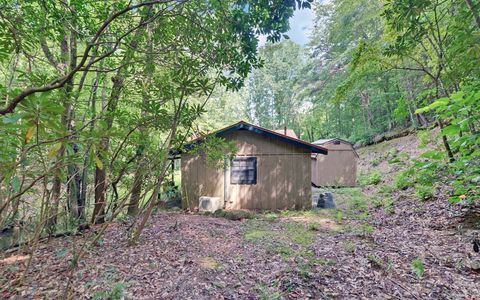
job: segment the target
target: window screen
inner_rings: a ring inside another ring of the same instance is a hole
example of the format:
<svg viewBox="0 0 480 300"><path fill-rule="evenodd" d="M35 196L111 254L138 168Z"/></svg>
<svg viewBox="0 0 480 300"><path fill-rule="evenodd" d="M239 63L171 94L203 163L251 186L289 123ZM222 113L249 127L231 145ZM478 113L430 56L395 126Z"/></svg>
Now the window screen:
<svg viewBox="0 0 480 300"><path fill-rule="evenodd" d="M257 157L238 157L232 160L230 182L232 184L257 184Z"/></svg>

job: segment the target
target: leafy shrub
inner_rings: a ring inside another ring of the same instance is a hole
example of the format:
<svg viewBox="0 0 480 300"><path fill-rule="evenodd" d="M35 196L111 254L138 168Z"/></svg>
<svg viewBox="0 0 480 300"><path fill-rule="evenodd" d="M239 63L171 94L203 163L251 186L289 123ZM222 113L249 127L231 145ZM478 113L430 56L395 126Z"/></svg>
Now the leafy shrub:
<svg viewBox="0 0 480 300"><path fill-rule="evenodd" d="M394 183L395 188L403 190L413 186L414 184L414 180L412 179L412 175L409 169L408 171L402 172L398 174L395 178Z"/></svg>
<svg viewBox="0 0 480 300"><path fill-rule="evenodd" d="M315 222L311 223L310 223L308 227L309 230L314 231L319 231L321 227L321 225L319 223Z"/></svg>
<svg viewBox="0 0 480 300"><path fill-rule="evenodd" d="M382 269L384 266L384 262L381 258L376 255L369 255L368 254L367 259L373 268L375 268Z"/></svg>
<svg viewBox="0 0 480 300"><path fill-rule="evenodd" d="M448 157L446 151L428 151L421 156L429 161L426 163L439 165L444 169L444 173L454 175L449 177L447 183L454 187L454 194L450 199L451 203L456 203L462 200L466 202L472 203L480 200L480 191L478 187L479 180L475 179L480 177L480 152L478 148L479 137L475 125L475 112L480 111L480 81L474 80L465 85L461 86L461 90L452 94L448 97L438 99L427 106L417 110L416 113L425 113L427 112L436 114L438 119L449 120L449 124L441 129L441 133L436 137L439 138L443 135L448 138L450 148L456 157Z"/></svg>
<svg viewBox="0 0 480 300"><path fill-rule="evenodd" d="M359 181L360 181L360 184L365 186L366 185L376 185L380 183L381 181L381 173L378 171L374 171L369 174L365 176L362 176Z"/></svg>
<svg viewBox="0 0 480 300"><path fill-rule="evenodd" d="M396 157L388 161L389 164L393 164L402 163L402 160L398 157Z"/></svg>
<svg viewBox="0 0 480 300"><path fill-rule="evenodd" d="M384 194L389 194L393 192L395 188L393 186L389 185L381 185L379 189L379 193Z"/></svg>
<svg viewBox="0 0 480 300"><path fill-rule="evenodd" d="M117 283L111 290L103 291L102 291L95 293L92 299L97 300L109 300L124 299L125 295L124 290L127 287L123 284L121 283Z"/></svg>
<svg viewBox="0 0 480 300"><path fill-rule="evenodd" d="M391 148L388 152L388 157L394 158L397 157L398 151L398 149L396 148Z"/></svg>
<svg viewBox="0 0 480 300"><path fill-rule="evenodd" d="M268 213L264 215L264 217L267 221L271 221L272 222L278 220L278 215L274 213Z"/></svg>
<svg viewBox="0 0 480 300"><path fill-rule="evenodd" d="M378 166L381 162L382 161L381 157L379 157L375 158L373 161L372 159L371 165L374 167Z"/></svg>
<svg viewBox="0 0 480 300"><path fill-rule="evenodd" d="M431 199L432 198L433 198L435 188L431 186L420 185L416 185L415 187L416 193L417 198L422 201Z"/></svg>
<svg viewBox="0 0 480 300"><path fill-rule="evenodd" d="M412 272L419 278L423 277L425 270L423 262L420 258L414 258L416 259L412 260L411 265Z"/></svg>
<svg viewBox="0 0 480 300"><path fill-rule="evenodd" d="M360 226L360 229L361 233L366 234L370 234L374 232L375 231L375 227L371 226L373 225L367 224L365 223Z"/></svg>

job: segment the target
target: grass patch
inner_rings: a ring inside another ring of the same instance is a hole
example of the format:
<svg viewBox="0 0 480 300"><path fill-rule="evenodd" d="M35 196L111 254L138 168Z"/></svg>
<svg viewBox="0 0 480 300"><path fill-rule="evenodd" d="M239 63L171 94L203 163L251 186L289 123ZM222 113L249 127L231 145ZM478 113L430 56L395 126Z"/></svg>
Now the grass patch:
<svg viewBox="0 0 480 300"><path fill-rule="evenodd" d="M213 258L211 257L204 257L199 259L198 264L202 267L206 269L221 269L222 267L222 265Z"/></svg>
<svg viewBox="0 0 480 300"><path fill-rule="evenodd" d="M371 161L371 165L374 167L376 167L383 161L382 157L378 157L376 158Z"/></svg>
<svg viewBox="0 0 480 300"><path fill-rule="evenodd" d="M391 194L395 189L395 187L391 185L386 185L388 184L380 186L378 192L381 194Z"/></svg>
<svg viewBox="0 0 480 300"><path fill-rule="evenodd" d="M355 253L356 249L356 244L351 241L345 241L342 245L345 251L349 253Z"/></svg>
<svg viewBox="0 0 480 300"><path fill-rule="evenodd" d="M274 254L277 254L281 256L285 259L291 258L295 254L292 248L284 242L280 241L273 241L271 244L267 245L267 252Z"/></svg>
<svg viewBox="0 0 480 300"><path fill-rule="evenodd" d="M282 295L278 292L274 292L272 293L266 285L262 284L262 285L257 286L257 290L259 298L262 300L278 300L282 299Z"/></svg>
<svg viewBox="0 0 480 300"><path fill-rule="evenodd" d="M307 228L304 224L301 224L293 222L287 222L282 225L282 226L286 231L286 238L295 243L300 245L307 246L312 244L315 242L316 234L312 231Z"/></svg>
<svg viewBox="0 0 480 300"><path fill-rule="evenodd" d="M224 218L229 220L233 220L237 221L238 220L251 219L255 218L255 213L251 212L252 211L240 210L221 210L221 209L216 211L212 214L215 218L216 217Z"/></svg>
<svg viewBox="0 0 480 300"><path fill-rule="evenodd" d="M245 235L245 239L248 241L256 241L267 238L273 237L273 232L264 230L254 230L247 232Z"/></svg>
<svg viewBox="0 0 480 300"><path fill-rule="evenodd" d="M273 222L278 220L279 216L277 214L273 213L268 213L263 216L267 221Z"/></svg>
<svg viewBox="0 0 480 300"><path fill-rule="evenodd" d="M367 258L368 261L373 268L379 269L383 269L385 264L383 260L379 257L376 255L368 255Z"/></svg>
<svg viewBox="0 0 480 300"><path fill-rule="evenodd" d="M380 183L381 181L381 174L379 171L375 170L376 171L373 171L368 174L360 174L359 183L363 186L372 185L376 185Z"/></svg>
<svg viewBox="0 0 480 300"><path fill-rule="evenodd" d="M124 299L126 296L124 292L126 285L122 283L117 283L110 289L97 292L93 295L92 299L97 300L103 300L120 299Z"/></svg>
<svg viewBox="0 0 480 300"><path fill-rule="evenodd" d="M388 160L388 163L391 164L404 164L402 160L398 157L396 157L390 160Z"/></svg>

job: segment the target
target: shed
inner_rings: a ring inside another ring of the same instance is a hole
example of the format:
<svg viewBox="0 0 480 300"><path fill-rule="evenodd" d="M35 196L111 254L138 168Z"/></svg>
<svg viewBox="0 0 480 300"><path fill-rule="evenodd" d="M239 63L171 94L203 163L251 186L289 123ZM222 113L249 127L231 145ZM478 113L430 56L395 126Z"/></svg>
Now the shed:
<svg viewBox="0 0 480 300"><path fill-rule="evenodd" d="M319 187L332 186L356 186L356 177L357 161L358 155L350 142L336 138L330 139L323 139L313 142L314 144L328 149L328 156L313 154L311 155L312 185Z"/></svg>
<svg viewBox="0 0 480 300"><path fill-rule="evenodd" d="M326 155L328 151L323 147L241 121L211 134L235 142L237 149L236 157L224 168L214 168L207 164L205 153L199 154L181 153L181 173L182 207L192 209L199 206L199 198L202 196L217 197L223 200L223 209L279 210L284 209L301 209L311 206L311 154ZM203 141L200 137L184 147L188 149Z"/></svg>

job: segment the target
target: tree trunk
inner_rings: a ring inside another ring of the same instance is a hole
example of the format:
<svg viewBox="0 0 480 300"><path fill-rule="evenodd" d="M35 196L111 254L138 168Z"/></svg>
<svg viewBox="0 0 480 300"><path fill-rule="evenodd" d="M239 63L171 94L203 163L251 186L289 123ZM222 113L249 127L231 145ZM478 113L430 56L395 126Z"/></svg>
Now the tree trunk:
<svg viewBox="0 0 480 300"><path fill-rule="evenodd" d="M140 162L136 170L134 177L133 186L132 188L130 202L128 206L128 215L132 216L136 216L138 213L138 209L140 198L142 187L143 175L142 162Z"/></svg>
<svg viewBox="0 0 480 300"><path fill-rule="evenodd" d="M123 89L126 75L126 69L130 63L133 56L132 54L136 49L138 45L138 40L140 36L144 31L144 26L138 28L133 38L128 47L120 65L122 66L117 71L116 75L112 78L113 84L112 89L107 106L107 114L105 131L108 132L112 129L114 119L113 114L115 111ZM104 163L102 167L97 164L95 174L95 198L94 211L92 217L92 223L103 223L105 220L106 194L108 185L107 183L106 168L107 164L104 162L103 153L108 153L110 139L106 134L102 140L102 141L99 151L97 151L97 158ZM140 24L141 24L145 21L145 17L141 17Z"/></svg>
<svg viewBox="0 0 480 300"><path fill-rule="evenodd" d="M372 113L370 109L369 102L369 96L367 92L363 91L360 93L362 108L365 110L367 118L367 123L369 128L373 127L372 126L373 117Z"/></svg>
<svg viewBox="0 0 480 300"><path fill-rule="evenodd" d="M137 161L137 165L134 177L133 186L132 188L130 202L128 206L128 214L131 216L136 216L138 213L138 209L142 187L143 178L145 165L145 160L143 157L143 145L137 145L137 154L139 158ZM145 59L146 63L146 67L144 72L146 76L146 80L145 91L143 92L142 103L143 101L142 112L142 117L146 116L145 108L150 100L148 90L150 86L153 76L154 72L154 59L153 34L151 26L147 26L147 51ZM144 141L148 138L143 127L143 126L139 128L141 136L141 140Z"/></svg>
<svg viewBox="0 0 480 300"><path fill-rule="evenodd" d="M454 162L455 160L454 156L449 144L447 136L441 132L440 133L442 137L442 141L443 143L449 158L450 163L451 162ZM437 124L441 130L444 128L443 123L441 120L437 120Z"/></svg>

